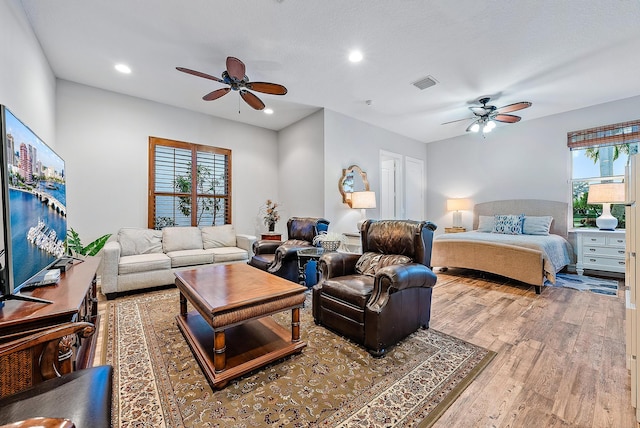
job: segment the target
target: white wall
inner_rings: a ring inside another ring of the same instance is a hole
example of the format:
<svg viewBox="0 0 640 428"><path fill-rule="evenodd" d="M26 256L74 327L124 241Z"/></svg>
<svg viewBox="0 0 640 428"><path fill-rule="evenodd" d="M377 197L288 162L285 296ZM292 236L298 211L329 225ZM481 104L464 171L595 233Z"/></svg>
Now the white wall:
<svg viewBox="0 0 640 428"><path fill-rule="evenodd" d="M233 202L232 210L233 224L239 233L255 234L255 218L260 206L268 198L273 196L273 189L278 180L277 141L276 132L107 91L59 79L57 95L57 129L58 153L66 160L68 185L67 190L69 226L78 231L83 240L88 242L106 233L115 233L122 226L147 227L148 136L152 136L232 149Z"/></svg>
<svg viewBox="0 0 640 428"><path fill-rule="evenodd" d="M356 224L361 217L360 210L353 210L343 203L338 188L338 183L344 169L356 163L367 175L371 189L378 195L380 190L379 170L380 150L398 153L404 156L408 156L426 161L426 148L424 143L390 132L366 123L332 111L324 109L324 150L325 166L324 183L325 217L331 221L330 231L341 232L353 232L357 231ZM379 209L366 210L367 218L379 218Z"/></svg>
<svg viewBox="0 0 640 428"><path fill-rule="evenodd" d="M290 216L313 217L324 217L324 211L324 173L325 169L324 160L324 114L321 110L278 132L279 160L279 178L278 183L273 183L273 192L279 194L279 197L274 196L281 204L281 219L276 228L286 235L286 221Z"/></svg>
<svg viewBox="0 0 640 428"><path fill-rule="evenodd" d="M30 26L19 0L0 0L0 48L4 59L0 67L0 104L4 104L22 121L28 126L44 141L55 149L55 93L56 81L51 69Z"/></svg>
<svg viewBox="0 0 640 428"><path fill-rule="evenodd" d="M500 125L484 138L475 133L427 144L427 181L429 185L427 192L427 218L439 225L438 234L452 224L452 214L445 211L446 198L471 198L474 203L506 199L543 199L570 202L571 154L567 147L566 137L568 132L603 125L638 119L640 108L640 96L599 105L529 121L525 120L516 124ZM468 211L463 213L463 226L471 229L472 213Z"/></svg>

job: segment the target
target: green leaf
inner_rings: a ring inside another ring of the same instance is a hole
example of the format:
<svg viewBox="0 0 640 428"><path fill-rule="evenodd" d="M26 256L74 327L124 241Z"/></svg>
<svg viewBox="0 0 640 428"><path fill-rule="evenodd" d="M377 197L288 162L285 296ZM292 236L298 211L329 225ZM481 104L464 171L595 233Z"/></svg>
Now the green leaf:
<svg viewBox="0 0 640 428"><path fill-rule="evenodd" d="M92 242L82 249L82 253L81 254L89 256L95 256L104 246L111 235L112 234L106 234Z"/></svg>
<svg viewBox="0 0 640 428"><path fill-rule="evenodd" d="M79 235L72 227L68 232L66 241L68 250L72 253L83 254L83 246L80 239Z"/></svg>

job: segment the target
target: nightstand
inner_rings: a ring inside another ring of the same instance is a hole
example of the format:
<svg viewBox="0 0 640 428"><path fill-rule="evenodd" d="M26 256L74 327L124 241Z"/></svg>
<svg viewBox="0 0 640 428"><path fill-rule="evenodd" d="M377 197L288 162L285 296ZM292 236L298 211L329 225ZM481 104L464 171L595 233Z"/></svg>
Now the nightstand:
<svg viewBox="0 0 640 428"><path fill-rule="evenodd" d="M621 273L625 273L626 237L626 231L622 229L607 231L596 229L571 229L570 232L576 233L576 240L577 244L576 253L577 259L576 270L579 275L583 274L585 269Z"/></svg>
<svg viewBox="0 0 640 428"><path fill-rule="evenodd" d="M445 227L445 233L455 233L466 232L466 228L462 227Z"/></svg>

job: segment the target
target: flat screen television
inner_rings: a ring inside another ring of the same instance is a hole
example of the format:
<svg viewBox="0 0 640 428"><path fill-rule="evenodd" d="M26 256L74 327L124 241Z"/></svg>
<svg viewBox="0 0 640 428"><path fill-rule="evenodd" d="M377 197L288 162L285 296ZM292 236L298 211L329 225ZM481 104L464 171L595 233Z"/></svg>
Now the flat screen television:
<svg viewBox="0 0 640 428"><path fill-rule="evenodd" d="M65 161L49 147L27 126L22 122L5 106L0 106L2 137L1 164L2 228L0 267L1 271L0 308L5 300L15 298L26 300L31 298L18 293L23 287L33 285L43 272L64 256L64 243L67 231Z"/></svg>

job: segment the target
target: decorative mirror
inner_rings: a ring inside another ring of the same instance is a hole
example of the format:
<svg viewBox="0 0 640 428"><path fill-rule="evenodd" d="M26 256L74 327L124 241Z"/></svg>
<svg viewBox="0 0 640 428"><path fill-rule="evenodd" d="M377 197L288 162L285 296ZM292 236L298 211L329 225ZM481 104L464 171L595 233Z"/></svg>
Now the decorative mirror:
<svg viewBox="0 0 640 428"><path fill-rule="evenodd" d="M368 191L370 190L366 172L364 172L356 165L352 165L347 168L342 170L342 175L338 183L340 192L342 196L343 202L351 206L351 193L361 191Z"/></svg>

